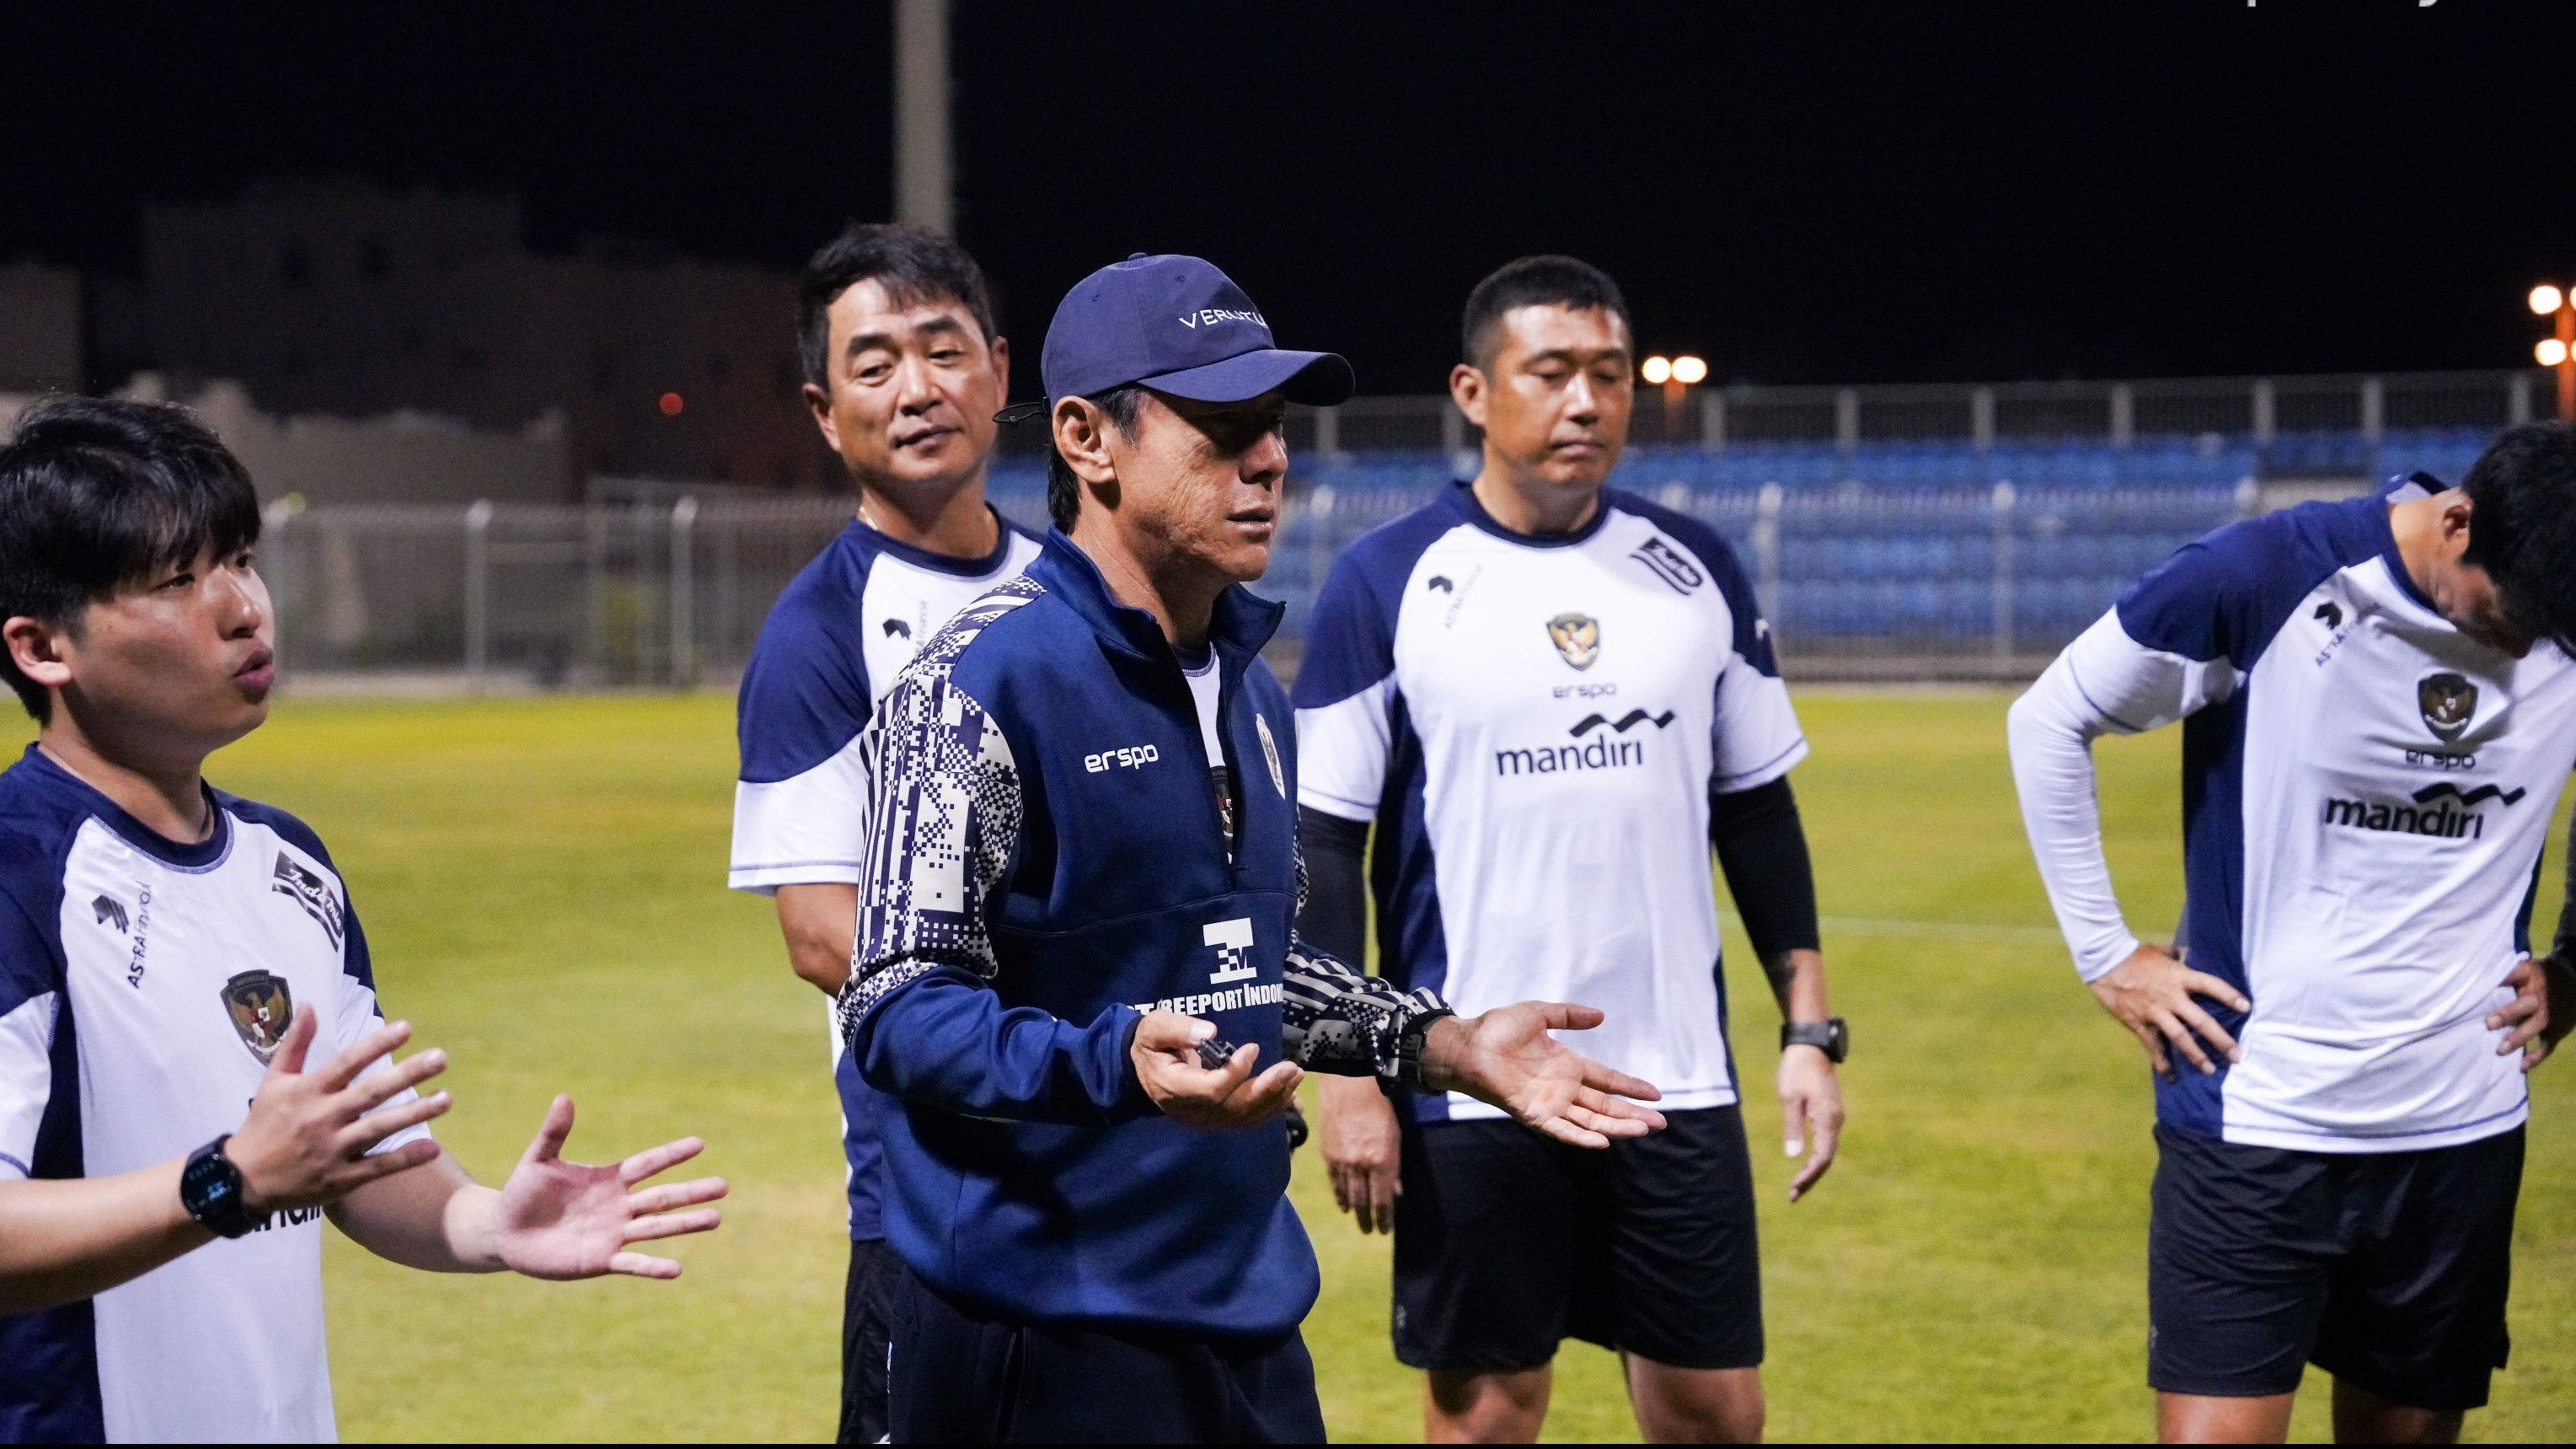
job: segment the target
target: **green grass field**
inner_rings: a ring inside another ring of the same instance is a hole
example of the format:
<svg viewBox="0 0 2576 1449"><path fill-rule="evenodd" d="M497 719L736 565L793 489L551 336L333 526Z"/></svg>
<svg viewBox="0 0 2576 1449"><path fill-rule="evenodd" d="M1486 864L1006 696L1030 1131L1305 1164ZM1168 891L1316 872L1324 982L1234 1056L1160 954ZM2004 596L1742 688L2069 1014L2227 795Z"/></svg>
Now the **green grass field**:
<svg viewBox="0 0 2576 1449"><path fill-rule="evenodd" d="M213 762L216 783L297 810L330 841L369 930L386 1003L451 1052L457 1106L441 1135L487 1179L506 1171L554 1090L576 1094L575 1154L595 1160L688 1131L710 1139L707 1165L736 1184L721 1233L678 1250L689 1270L677 1285L437 1279L379 1264L335 1236L327 1258L333 1359L343 1433L351 1439L819 1439L832 1429L844 1242L822 999L787 973L765 902L722 890L734 758L728 698L427 703L284 701L273 724ZM2137 1049L2093 1007L2057 944L2017 823L2001 740L2005 696L1806 693L1800 703L1816 752L1795 776L1819 866L1835 999L1858 1039L1846 1079L1853 1121L1835 1174L1804 1204L1785 1205L1775 1106L1757 1075L1747 1113L1762 1190L1772 1434L1781 1439L2140 1439L2152 1426L2142 1374L2149 1091ZM2473 1438L2576 1439L2576 1147L2558 1130L2576 1063L2545 1069L2517 1243L2516 1354ZM1419 1434L1418 1383L1387 1352L1386 1249L1334 1216L1313 1153L1299 1154L1296 1195L1324 1262L1325 1294L1306 1326L1336 1438L1407 1439ZM2174 732L2101 749L2110 850L2134 921L2170 922L2179 904ZM1551 1438L1634 1437L1609 1356L1573 1345L1561 1359ZM1775 1022L1740 939L1729 944L1740 1061L1772 1061ZM2323 1393L2310 1393L2295 1433L2323 1437ZM2553 867L2539 919L2557 916Z"/></svg>

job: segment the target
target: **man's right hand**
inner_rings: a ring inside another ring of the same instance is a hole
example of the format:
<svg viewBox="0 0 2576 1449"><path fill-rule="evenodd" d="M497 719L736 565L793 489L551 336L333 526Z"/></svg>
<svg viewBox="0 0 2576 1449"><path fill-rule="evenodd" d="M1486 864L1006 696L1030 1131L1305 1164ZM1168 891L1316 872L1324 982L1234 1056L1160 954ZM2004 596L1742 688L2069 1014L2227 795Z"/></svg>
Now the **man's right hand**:
<svg viewBox="0 0 2576 1449"><path fill-rule="evenodd" d="M445 1070L445 1054L434 1048L362 1078L368 1067L410 1039L409 1023L396 1023L371 1030L318 1070L305 1072L306 1057L318 1027L313 1007L299 1007L242 1125L231 1137L224 1150L243 1178L245 1208L256 1214L331 1204L365 1184L429 1162L439 1155L438 1143L423 1140L370 1157L368 1150L394 1133L444 1114L452 1103L446 1092L431 1093L399 1107L378 1111L387 1100Z"/></svg>
<svg viewBox="0 0 2576 1449"><path fill-rule="evenodd" d="M1319 1079L1318 1147L1329 1173L1337 1206L1352 1214L1361 1231L1393 1234L1396 1197L1401 1196L1399 1126L1394 1109L1376 1079L1327 1075Z"/></svg>
<svg viewBox="0 0 2576 1449"><path fill-rule="evenodd" d="M2234 987L2216 977L2189 968L2165 947L2143 942L2126 960L2088 985L2105 1010L2141 1040L2159 1077L2175 1077L2167 1044L2206 1075L2219 1069L2203 1045L2203 1041L2231 1063L2241 1058L2240 1046L2194 998L2203 996L2242 1012L2250 1011L2251 1003Z"/></svg>
<svg viewBox="0 0 2576 1449"><path fill-rule="evenodd" d="M1200 1065L1198 1045L1216 1035L1213 1022L1168 1011L1153 1011L1140 1018L1129 1052L1137 1078L1157 1107L1176 1121L1195 1128L1214 1129L1248 1126L1276 1117L1290 1105L1304 1072L1293 1062L1282 1061L1254 1076L1259 1047L1248 1043L1237 1048L1223 1065L1211 1070Z"/></svg>

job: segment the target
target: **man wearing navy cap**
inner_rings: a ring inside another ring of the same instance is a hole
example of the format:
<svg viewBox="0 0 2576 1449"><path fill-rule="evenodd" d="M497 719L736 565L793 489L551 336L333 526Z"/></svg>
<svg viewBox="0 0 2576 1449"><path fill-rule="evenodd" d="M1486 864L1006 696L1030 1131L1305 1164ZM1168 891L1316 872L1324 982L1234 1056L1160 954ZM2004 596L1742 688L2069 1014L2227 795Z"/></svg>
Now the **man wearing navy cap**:
<svg viewBox="0 0 2576 1449"><path fill-rule="evenodd" d="M853 969L839 1006L850 1050L866 1080L900 1104L883 1119L887 1238L910 1271L895 1303L889 1394L895 1440L1320 1440L1324 1430L1298 1325L1319 1289L1313 1252L1287 1199L1288 1143L1280 1120L1306 1068L1468 1093L1563 1142L1596 1147L1662 1126L1653 1087L1573 1053L1546 1033L1598 1024L1592 1008L1530 1001L1459 1019L1428 991L1404 994L1296 940L1295 727L1284 693L1258 656L1282 610L1239 587L1265 571L1287 464L1280 423L1286 402L1338 403L1353 387L1342 357L1278 349L1253 302L1204 260L1140 254L1083 280L1058 307L1041 357L1053 443L1049 506L1057 527L1028 571L965 608L914 658L868 727L874 789Z"/></svg>

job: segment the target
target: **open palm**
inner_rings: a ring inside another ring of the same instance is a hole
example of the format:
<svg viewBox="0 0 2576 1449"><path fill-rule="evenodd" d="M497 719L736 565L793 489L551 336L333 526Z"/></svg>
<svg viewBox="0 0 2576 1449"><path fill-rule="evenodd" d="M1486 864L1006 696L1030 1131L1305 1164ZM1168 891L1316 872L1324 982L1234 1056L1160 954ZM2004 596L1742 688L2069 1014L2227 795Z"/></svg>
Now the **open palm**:
<svg viewBox="0 0 2576 1449"><path fill-rule="evenodd" d="M1655 1086L1579 1054L1550 1037L1550 1030L1583 1030L1599 1025L1605 1016L1595 1008L1574 1004L1531 1001L1497 1008L1456 1022L1461 1031L1445 1060L1432 1063L1444 1084L1501 1108L1525 1125L1573 1145L1605 1148L1610 1138L1639 1136L1665 1125L1661 1114L1641 1104L1660 1097Z"/></svg>
<svg viewBox="0 0 2576 1449"><path fill-rule="evenodd" d="M617 1274L666 1279L681 1275L681 1263L629 1250L636 1242L712 1230L720 1221L719 1209L697 1207L725 1196L729 1184L715 1177L638 1189L637 1185L700 1153L704 1144L695 1136L642 1151L614 1165L588 1165L564 1160L560 1154L575 1119L571 1097L556 1096L540 1129L501 1191L497 1247L502 1261L513 1270L535 1278L565 1280Z"/></svg>

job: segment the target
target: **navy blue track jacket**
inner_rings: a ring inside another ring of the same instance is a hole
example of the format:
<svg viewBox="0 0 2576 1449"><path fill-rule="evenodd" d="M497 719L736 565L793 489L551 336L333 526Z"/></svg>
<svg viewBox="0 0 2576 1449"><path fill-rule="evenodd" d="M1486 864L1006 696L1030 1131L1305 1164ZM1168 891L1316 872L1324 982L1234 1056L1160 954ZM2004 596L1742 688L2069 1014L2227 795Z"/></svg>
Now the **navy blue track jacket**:
<svg viewBox="0 0 2576 1449"><path fill-rule="evenodd" d="M1397 1079L1414 1070L1405 1048L1443 1007L1428 991L1408 995L1294 939L1303 872L1295 837L1295 727L1287 697L1258 654L1283 610L1234 587L1218 599L1211 636L1222 680L1219 726L1238 803L1231 859L1188 682L1153 617L1115 602L1090 559L1057 532L1028 571L963 610L920 652L878 710L866 734L873 804L851 979L840 999L841 1022L865 1080L902 1103L884 1116L885 1228L896 1253L934 1289L1010 1318L1250 1337L1288 1332L1310 1309L1319 1286L1314 1254L1286 1198L1290 1151L1280 1123L1212 1133L1162 1117L1136 1080L1127 1054L1140 1012L1160 1006L1212 1020L1223 1042L1260 1045L1262 1067L1287 1056L1314 1070Z"/></svg>

